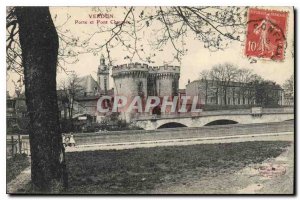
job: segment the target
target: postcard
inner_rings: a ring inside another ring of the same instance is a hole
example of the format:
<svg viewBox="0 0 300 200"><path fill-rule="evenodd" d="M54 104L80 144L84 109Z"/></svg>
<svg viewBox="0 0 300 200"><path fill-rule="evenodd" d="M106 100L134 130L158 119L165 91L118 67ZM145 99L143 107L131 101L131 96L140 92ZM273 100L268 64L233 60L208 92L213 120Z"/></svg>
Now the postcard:
<svg viewBox="0 0 300 200"><path fill-rule="evenodd" d="M7 81L6 102L6 163L7 194L132 194L197 194L201 195L246 194L295 194L295 154L294 59L294 7L227 6L146 6L142 7L128 6L31 7L11 6L6 8L6 77Z"/></svg>

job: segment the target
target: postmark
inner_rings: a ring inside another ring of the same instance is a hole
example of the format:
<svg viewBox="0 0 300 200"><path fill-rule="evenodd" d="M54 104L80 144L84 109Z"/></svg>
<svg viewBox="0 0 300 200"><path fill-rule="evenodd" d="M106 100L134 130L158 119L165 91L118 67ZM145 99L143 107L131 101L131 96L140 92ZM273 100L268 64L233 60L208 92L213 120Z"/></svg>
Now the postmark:
<svg viewBox="0 0 300 200"><path fill-rule="evenodd" d="M260 166L258 170L260 175L264 177L271 178L276 177L282 175L284 175L286 172L286 165L280 164L274 164L268 163L268 164L261 166Z"/></svg>
<svg viewBox="0 0 300 200"><path fill-rule="evenodd" d="M275 10L269 10L253 8L250 8L248 12L248 19L246 40L245 49L245 55L249 57L255 57L267 59L280 61L284 60L284 53L286 45L286 31L288 12L279 11Z"/></svg>

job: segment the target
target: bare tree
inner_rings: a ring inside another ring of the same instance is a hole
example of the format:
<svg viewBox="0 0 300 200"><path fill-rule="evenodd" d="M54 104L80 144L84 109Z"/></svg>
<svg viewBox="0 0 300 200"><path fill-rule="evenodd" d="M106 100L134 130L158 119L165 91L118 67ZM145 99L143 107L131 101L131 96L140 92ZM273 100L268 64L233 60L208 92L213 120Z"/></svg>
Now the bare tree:
<svg viewBox="0 0 300 200"><path fill-rule="evenodd" d="M208 102L208 92L209 88L210 74L209 70L204 70L200 72L200 79L205 82L205 104L209 103Z"/></svg>
<svg viewBox="0 0 300 200"><path fill-rule="evenodd" d="M74 103L77 97L81 95L84 89L82 85L81 81L78 75L74 72L73 71L70 75L69 73L67 80L61 82L59 88L63 91L65 95L68 99L67 105L69 117L69 119L72 119L73 117L74 107Z"/></svg>
<svg viewBox="0 0 300 200"><path fill-rule="evenodd" d="M6 65L8 72L12 72L18 74L19 78L18 83L24 85L24 73L22 63L22 52L20 43L19 32L19 26L18 21L16 15L16 7L7 7L6 10L7 14L6 21ZM71 16L67 15L65 20L60 24L56 25L55 28L58 34L59 47L58 51L58 55L57 70L62 71L68 74L66 67L68 65L75 64L78 60L78 55L84 52L82 51L86 46L86 44L79 41L79 37L75 37L70 31L63 28L65 24L69 21ZM56 21L57 15L52 18Z"/></svg>
<svg viewBox="0 0 300 200"><path fill-rule="evenodd" d="M286 80L284 84L283 83L283 87L287 92L292 94L293 97L294 95L294 74L292 74L290 78Z"/></svg>
<svg viewBox="0 0 300 200"><path fill-rule="evenodd" d="M287 103L289 104L293 104L294 102L294 74L292 74L290 78L286 80L284 84L283 85L284 92L287 100L288 99L290 100L288 101L292 101Z"/></svg>
<svg viewBox="0 0 300 200"><path fill-rule="evenodd" d="M21 50L21 57L16 57L21 62L19 67L22 67L24 74L26 102L30 121L29 129L30 135L31 161L31 178L33 187L33 191L40 192L61 192L66 185L66 170L64 160L64 148L62 144L62 139L60 131L56 89L56 72L58 49L59 45L58 40L58 36L49 11L48 7L17 7L11 9L7 18L7 28L10 30L7 42L7 51L16 49L11 45L18 43L14 38L18 33L19 39L19 46ZM12 64L17 62L10 62L8 57L8 62Z"/></svg>
<svg viewBox="0 0 300 200"><path fill-rule="evenodd" d="M236 81L237 81L239 86L238 91L238 98L243 100L244 103L246 97L250 102L254 103L255 96L253 92L254 87L252 86L254 85L250 84L256 80L258 76L255 74L254 74L253 70L249 69L238 69L237 72Z"/></svg>
<svg viewBox="0 0 300 200"><path fill-rule="evenodd" d="M235 81L237 76L237 68L232 65L228 63L224 63L226 64L218 65L213 67L210 72L210 76L215 83L222 89L223 102L220 103L223 104L227 105L227 93L229 88L233 81Z"/></svg>

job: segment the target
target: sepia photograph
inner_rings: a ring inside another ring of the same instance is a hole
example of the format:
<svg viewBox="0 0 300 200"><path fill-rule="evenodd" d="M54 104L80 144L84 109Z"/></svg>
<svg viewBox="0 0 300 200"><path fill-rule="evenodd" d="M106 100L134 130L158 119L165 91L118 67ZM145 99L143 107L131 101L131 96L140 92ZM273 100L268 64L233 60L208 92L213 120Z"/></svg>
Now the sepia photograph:
<svg viewBox="0 0 300 200"><path fill-rule="evenodd" d="M92 195L154 195L162 194L169 195L183 194L206 195L295 195L295 67L294 48L295 7L237 6L113 6L6 6L6 193L12 195L37 194Z"/></svg>

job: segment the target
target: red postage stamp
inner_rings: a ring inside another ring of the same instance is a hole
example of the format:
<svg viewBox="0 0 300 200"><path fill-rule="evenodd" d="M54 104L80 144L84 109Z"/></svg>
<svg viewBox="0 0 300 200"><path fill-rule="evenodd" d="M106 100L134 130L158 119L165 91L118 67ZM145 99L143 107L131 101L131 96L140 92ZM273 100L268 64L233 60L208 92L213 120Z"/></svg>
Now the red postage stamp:
<svg viewBox="0 0 300 200"><path fill-rule="evenodd" d="M286 44L286 29L288 13L280 11L259 9L254 8L250 8L249 11L248 16L247 35L246 39L245 52L246 56L263 58L275 60L284 60L284 51Z"/></svg>

